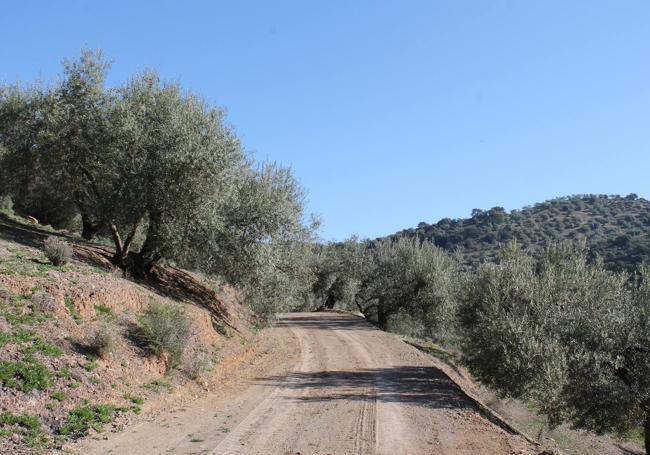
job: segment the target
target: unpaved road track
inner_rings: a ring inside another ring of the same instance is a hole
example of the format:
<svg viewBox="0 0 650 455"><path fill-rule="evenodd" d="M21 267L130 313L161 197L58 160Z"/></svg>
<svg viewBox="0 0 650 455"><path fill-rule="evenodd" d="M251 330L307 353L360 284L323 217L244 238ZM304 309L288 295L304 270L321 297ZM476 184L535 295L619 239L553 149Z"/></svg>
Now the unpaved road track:
<svg viewBox="0 0 650 455"><path fill-rule="evenodd" d="M156 454L160 453L230 455L240 454L255 455L365 454L384 455L415 454L535 454L534 448L521 437L507 432L486 419L478 409L446 375L436 368L428 357L390 334L375 329L361 318L341 313L296 313L282 316L275 329L278 339L295 339L300 350L291 357L291 350L285 346L280 350L282 358L269 358L262 368L243 375L238 380L176 412L163 413L152 420L138 424L105 440L85 442L79 450L85 454Z"/></svg>

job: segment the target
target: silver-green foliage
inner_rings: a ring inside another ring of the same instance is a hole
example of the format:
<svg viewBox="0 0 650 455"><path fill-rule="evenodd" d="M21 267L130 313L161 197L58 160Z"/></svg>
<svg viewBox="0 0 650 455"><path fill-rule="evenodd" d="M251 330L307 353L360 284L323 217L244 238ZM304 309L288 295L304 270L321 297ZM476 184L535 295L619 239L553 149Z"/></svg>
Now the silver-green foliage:
<svg viewBox="0 0 650 455"><path fill-rule="evenodd" d="M99 52L83 51L79 59L65 62L63 77L55 85L31 87L7 86L0 89L0 194L10 194L21 212L38 216L40 207L52 207L66 221L80 215L83 236L89 239L98 234L112 237L115 245L115 263L145 271L164 259L184 267L220 275L245 290L251 302L265 314L295 306L311 284L304 243L312 240L315 226L305 220L303 191L290 170L271 163L259 165L244 150L231 127L226 124L224 110L210 105L199 95L183 90L178 84L165 82L153 70L139 74L117 88L106 88L104 84L110 65ZM128 253L139 248L136 256Z"/></svg>
<svg viewBox="0 0 650 455"><path fill-rule="evenodd" d="M637 278L606 271L600 262L588 263L584 245L558 244L549 248L543 261L538 264L514 245L503 251L499 264L485 264L465 280L459 312L462 330L463 348L468 364L479 377L505 394L533 399L554 425L568 420L579 427L602 431L624 431L643 423L647 426L650 407L650 273L643 268Z"/></svg>
<svg viewBox="0 0 650 455"><path fill-rule="evenodd" d="M148 350L155 355L165 357L169 368L173 368L178 365L191 335L192 320L185 312L182 306L165 303L152 302L138 319L140 324L140 338Z"/></svg>
<svg viewBox="0 0 650 455"><path fill-rule="evenodd" d="M384 239L376 242L362 241L353 238L344 243L324 245L314 260L317 278L313 287L313 291L324 307L330 308L339 303L350 309L357 309L367 317L375 321L379 327L386 329L390 319L400 314L416 319L423 325L426 334L441 338L451 335L455 314L455 297L454 293L458 270L457 260L431 243L413 239L401 238L396 240Z"/></svg>
<svg viewBox="0 0 650 455"><path fill-rule="evenodd" d="M43 245L44 251L46 256L54 266L66 265L71 259L73 255L73 250L70 244L61 238L54 236L49 236L44 240Z"/></svg>

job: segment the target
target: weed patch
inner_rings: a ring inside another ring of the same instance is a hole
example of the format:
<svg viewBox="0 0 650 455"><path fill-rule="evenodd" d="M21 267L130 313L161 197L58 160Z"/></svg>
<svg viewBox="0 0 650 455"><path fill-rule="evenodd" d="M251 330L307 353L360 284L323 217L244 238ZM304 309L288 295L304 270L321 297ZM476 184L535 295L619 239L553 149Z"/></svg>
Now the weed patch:
<svg viewBox="0 0 650 455"><path fill-rule="evenodd" d="M35 447L43 444L47 441L47 437L41 428L41 423L38 417L25 414L16 415L10 412L4 412L0 414L0 425L3 427L0 431L0 435L8 436L14 433L20 435L28 446Z"/></svg>
<svg viewBox="0 0 650 455"><path fill-rule="evenodd" d="M75 308L74 305L72 298L69 296L65 296L64 301L65 306L73 320L78 324L81 322L81 316Z"/></svg>
<svg viewBox="0 0 650 455"><path fill-rule="evenodd" d="M143 398L136 395L129 394L125 394L123 397L127 400L134 404L140 405L144 403L144 399Z"/></svg>
<svg viewBox="0 0 650 455"><path fill-rule="evenodd" d="M58 401L62 401L66 399L66 396L64 392L62 391L55 391L51 393L50 396Z"/></svg>
<svg viewBox="0 0 650 455"><path fill-rule="evenodd" d="M0 361L0 381L5 387L14 388L26 392L34 390L43 390L51 385L51 374L47 367L30 356L27 356L25 360L21 361Z"/></svg>
<svg viewBox="0 0 650 455"><path fill-rule="evenodd" d="M123 409L107 405L94 405L92 406L78 406L69 412L67 422L58 429L58 434L70 437L83 437L91 428L98 432L104 431L104 425L111 423L114 419L116 413Z"/></svg>
<svg viewBox="0 0 650 455"><path fill-rule="evenodd" d="M103 305L99 304L101 305L95 305L95 311L97 315L97 316L101 317L105 320L110 322L115 320L117 317L113 311L112 309L107 306Z"/></svg>
<svg viewBox="0 0 650 455"><path fill-rule="evenodd" d="M159 379L143 385L142 387L146 389L150 390L158 394L164 389L168 392L170 392L173 390L173 386L168 382L164 380Z"/></svg>

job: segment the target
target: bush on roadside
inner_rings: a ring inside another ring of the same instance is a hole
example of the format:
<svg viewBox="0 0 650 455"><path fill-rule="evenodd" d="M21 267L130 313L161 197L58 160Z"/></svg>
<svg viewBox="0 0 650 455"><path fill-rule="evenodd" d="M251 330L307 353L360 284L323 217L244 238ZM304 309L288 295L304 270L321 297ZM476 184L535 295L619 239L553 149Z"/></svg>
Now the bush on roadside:
<svg viewBox="0 0 650 455"><path fill-rule="evenodd" d="M214 367L214 361L205 349L197 349L190 355L189 355L184 359L182 368L189 378L195 380L199 380L205 377Z"/></svg>
<svg viewBox="0 0 650 455"><path fill-rule="evenodd" d="M107 325L103 324L97 328L88 341L88 347L97 355L101 357L105 357L115 349L115 341Z"/></svg>
<svg viewBox="0 0 650 455"><path fill-rule="evenodd" d="M55 236L49 236L44 242L44 251L47 257L53 265L58 266L67 264L71 259L73 255L73 251L71 245L67 242Z"/></svg>
<svg viewBox="0 0 650 455"><path fill-rule="evenodd" d="M143 314L139 317L141 338L146 347L152 354L166 358L168 368L174 368L178 365L191 334L191 319L180 306L155 302L151 302Z"/></svg>

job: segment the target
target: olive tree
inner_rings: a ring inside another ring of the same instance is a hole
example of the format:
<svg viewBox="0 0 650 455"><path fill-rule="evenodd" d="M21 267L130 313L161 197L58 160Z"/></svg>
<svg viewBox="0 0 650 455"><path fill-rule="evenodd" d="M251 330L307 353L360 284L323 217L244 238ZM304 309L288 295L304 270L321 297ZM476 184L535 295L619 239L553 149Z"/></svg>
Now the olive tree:
<svg viewBox="0 0 650 455"><path fill-rule="evenodd" d="M34 216L44 223L67 228L77 213L73 198L69 192L60 191L60 187L68 183L60 169L49 169L43 157L48 149L45 145L49 122L51 121L56 99L52 91L38 85L23 87L16 85L0 86L0 146L4 150L0 157L0 193L11 197L15 209L22 214Z"/></svg>
<svg viewBox="0 0 650 455"><path fill-rule="evenodd" d="M311 265L314 271L315 279L312 291L318 301L320 309L333 309L337 304L344 308L349 310L363 308L362 283L369 279L369 266L373 263L367 241L360 242L355 236L342 242L335 242L319 245L313 256Z"/></svg>
<svg viewBox="0 0 650 455"><path fill-rule="evenodd" d="M567 421L577 426L598 431L624 432L638 425L643 425L649 435L650 388L649 289L647 269L643 269L636 280L627 275L606 271L600 261L588 263L585 245L557 244L549 248L542 262L537 263L515 246L509 246L502 254L499 264L485 264L465 280L459 309L463 347L467 363L480 378L507 395L532 399L548 417L552 426Z"/></svg>
<svg viewBox="0 0 650 455"><path fill-rule="evenodd" d="M0 194L8 194L25 205L37 196L54 207L64 207L71 216L81 216L83 238L90 239L97 234L110 235L115 245L115 263L138 272L148 272L160 261L167 260L184 267L221 275L231 283L242 288L263 314L296 306L306 295L313 278L308 260L317 223L310 222L304 214L304 193L291 170L272 163L257 164L243 149L232 128L226 124L224 111L209 104L198 95L182 89L178 84L164 82L153 70L138 74L121 86L106 89L105 81L110 65L99 52L83 51L78 59L64 62L63 76L54 86L24 89L16 85L0 89L0 172L2 177Z"/></svg>
<svg viewBox="0 0 650 455"><path fill-rule="evenodd" d="M233 183L230 195L219 206L215 206L211 216L206 219L200 242L208 247L209 255L203 252L199 259L203 269L225 277L228 281L243 288L259 314L269 316L278 311L284 311L299 306L306 297L313 281L313 274L309 266L311 247L319 220L307 220L304 208L304 192L290 170L273 163L264 163L258 169L250 168L240 174Z"/></svg>
<svg viewBox="0 0 650 455"><path fill-rule="evenodd" d="M320 299L325 308L329 308L339 301L349 308L354 307L385 331L391 318L400 313L418 319L427 330L428 335L442 336L441 329L454 321L454 285L457 274L457 260L431 243L403 237L396 239L383 239L375 241L359 241L353 238L345 242L326 245L317 262L316 279L313 291Z"/></svg>
<svg viewBox="0 0 650 455"><path fill-rule="evenodd" d="M430 333L434 333L453 320L454 297L453 292L453 281L457 267L453 257L429 242L422 242L416 239L400 238L396 241L384 239L375 243L371 249L374 264L370 278L367 282L367 295L373 299L364 310L364 314L374 309L378 326L383 329L387 328L389 318L401 311L422 321Z"/></svg>
<svg viewBox="0 0 650 455"><path fill-rule="evenodd" d="M125 177L123 188L116 194L126 204L120 225L128 227L128 239L141 222L146 222L145 239L139 254L142 263L149 268L162 258L183 262L190 251L205 252L205 245L196 244L198 233L213 221L214 210L224 207L223 200L231 196L236 179L248 162L237 137L224 121L224 111L208 105L199 95L183 92L177 84L163 83L155 73L147 72L135 78L118 92L120 103L116 122L123 133L117 143L123 155L119 164Z"/></svg>

